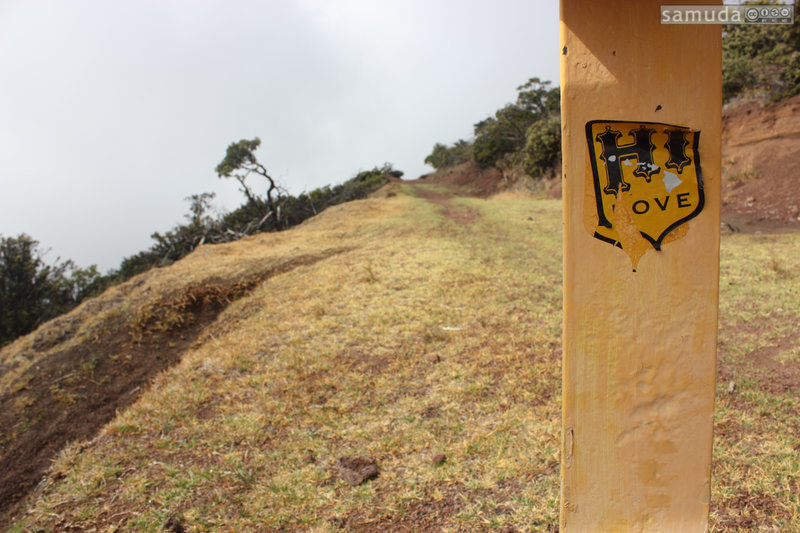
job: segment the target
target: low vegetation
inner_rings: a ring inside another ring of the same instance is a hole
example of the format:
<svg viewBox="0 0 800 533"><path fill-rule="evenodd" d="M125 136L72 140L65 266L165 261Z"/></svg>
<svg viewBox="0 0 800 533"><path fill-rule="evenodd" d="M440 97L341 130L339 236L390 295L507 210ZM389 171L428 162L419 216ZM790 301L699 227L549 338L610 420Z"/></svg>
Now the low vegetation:
<svg viewBox="0 0 800 533"><path fill-rule="evenodd" d="M246 200L242 206L215 219L207 216L208 202L213 195L205 193L188 197L191 205L187 224L177 226L164 234L157 232L151 236L155 243L151 248L124 259L117 271L109 274L113 282L124 281L132 276L157 266L165 266L183 257L201 244L231 242L256 233L285 230L298 224L330 206L356 199L364 198L394 178L401 178L404 172L393 169L390 163L360 173L339 185L322 187L296 197L289 194L268 175L262 164L257 161L254 153L261 141L257 138L251 141L245 140L230 144L226 157L216 169L220 177L234 177L239 183ZM263 196L246 183L246 178L253 173L265 178L268 184Z"/></svg>
<svg viewBox="0 0 800 533"><path fill-rule="evenodd" d="M71 261L56 260L52 265L47 263L37 241L25 234L7 238L0 235L0 347L21 335L28 333L44 322L72 309L85 299L99 294L107 288L155 267L164 267L185 256L201 244L231 242L256 233L284 230L297 225L331 206L365 197L395 178L402 178L403 172L396 170L389 163L359 173L339 185L322 187L293 197L271 178L254 153L260 145L260 139L231 143L222 162L216 168L218 176L237 180L246 200L239 208L215 218L208 214L214 193L193 194L185 199L190 202L190 211L185 216L187 222L163 233L157 231L151 235L154 244L148 249L123 259L119 267L102 275L94 265L81 269ZM263 195L245 181L252 173L268 181Z"/></svg>
<svg viewBox="0 0 800 533"><path fill-rule="evenodd" d="M20 335L31 331L41 324L73 308L86 297L96 294L101 287L100 276L94 266L84 269L78 267L71 261L62 261L58 259L52 264L48 264L44 258L46 251L41 249L39 243L28 235L22 234L15 237L4 237L0 234L0 348Z"/></svg>
<svg viewBox="0 0 800 533"><path fill-rule="evenodd" d="M20 399L43 393L68 403L70 389L25 390L26 369L44 365L50 354L104 334L100 324L116 324L114 331L161 331L164 348L187 334L180 317L203 315L199 287L219 287L221 306L168 370L159 373L134 402L94 434L67 445L18 513L10 531L117 530L348 531L551 531L557 528L560 407L561 271L561 202L505 194L486 200L460 197L444 186L395 183L384 199L368 199L334 207L291 231L257 235L235 243L203 247L174 265L138 276L93 301L102 312L87 313L85 304L63 318L77 317L72 336L36 349L37 335L25 337L0 352L0 363L18 362L0 383L0 398L14 390ZM797 395L800 369L800 259L798 235L733 235L723 237L720 351L711 523L713 531L791 531L800 529L800 412ZM101 364L88 356L77 380L102 381ZM362 479L343 472L342 464L374 464L377 469ZM99 357L138 357L136 349L123 347L116 354L93 353Z"/></svg>
<svg viewBox="0 0 800 533"><path fill-rule="evenodd" d="M800 26L797 22L800 18L799 6L789 6L795 8L795 24L771 25L742 24L725 26L723 36L723 101L727 102L737 98L759 98L766 101L774 102L800 93ZM750 2L754 4L773 3L771 2Z"/></svg>
<svg viewBox="0 0 800 533"><path fill-rule="evenodd" d="M471 161L484 168L492 166L507 168L521 165L530 176L539 177L554 165L560 156L561 142L560 119L560 89L549 87L550 82L532 78L518 89L517 101L500 109L492 116L474 125L474 137L471 141L460 140L451 146L437 143L425 162L438 169Z"/></svg>
<svg viewBox="0 0 800 533"><path fill-rule="evenodd" d="M467 140L461 139L451 145L437 143L424 161L437 170L470 161L482 167L493 166L504 170L519 166L529 178L538 179L559 163L561 142L560 105L560 89L550 87L550 82L534 77L518 88L517 102L506 105L484 120L474 124L474 136ZM800 93L800 24L786 25L767 25L739 24L724 26L722 45L723 103L738 99L756 98L769 102L781 100ZM796 21L800 19L800 7L794 5ZM776 2L758 1L749 4L771 4Z"/></svg>
<svg viewBox="0 0 800 533"><path fill-rule="evenodd" d="M720 297L720 322L713 472L712 522L718 531L800 531L800 388L800 262L800 234L750 235L736 233L723 237L721 249Z"/></svg>

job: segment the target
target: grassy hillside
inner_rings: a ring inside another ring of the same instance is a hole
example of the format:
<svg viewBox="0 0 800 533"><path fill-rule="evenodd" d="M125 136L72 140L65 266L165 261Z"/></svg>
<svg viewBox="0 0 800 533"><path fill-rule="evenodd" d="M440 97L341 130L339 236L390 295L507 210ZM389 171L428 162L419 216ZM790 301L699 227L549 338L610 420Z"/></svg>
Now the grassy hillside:
<svg viewBox="0 0 800 533"><path fill-rule="evenodd" d="M333 207L295 229L218 246L204 246L178 263L134 278L0 351L0 403L5 413L0 473L25 474L12 466L26 459L24 439L44 445L57 438L57 420L93 422L59 453L41 484L37 475L13 493L17 497L36 485L18 509L11 530L188 531L551 531L557 528L560 413L561 202L506 194L486 200L459 197L443 185L393 184L385 198L363 200ZM800 381L800 248L797 235L734 235L723 238L720 356L712 521L718 531L800 530L800 411L797 397ZM86 396L117 406L102 419ZM122 383L136 368L147 368L134 383Z"/></svg>

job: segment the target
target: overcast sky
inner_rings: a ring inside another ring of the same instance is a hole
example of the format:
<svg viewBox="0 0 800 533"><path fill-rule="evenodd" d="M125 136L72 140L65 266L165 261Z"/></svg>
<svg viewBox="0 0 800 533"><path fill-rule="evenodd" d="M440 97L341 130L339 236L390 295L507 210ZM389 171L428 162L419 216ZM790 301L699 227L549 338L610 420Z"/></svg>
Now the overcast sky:
<svg viewBox="0 0 800 533"><path fill-rule="evenodd" d="M232 141L259 136L263 143L256 156L291 194L346 180L361 171L390 162L410 180L432 170L423 163L436 141L448 143L472 136L472 125L516 98L516 88L534 75L558 85L558 2L522 0L265 0L216 1L178 0L0 0L0 235L28 234L50 249L45 260L72 259L81 266L97 265L104 272L119 265L122 258L150 247L153 231L165 232L184 220L190 194L216 191L215 208L228 211L244 201L235 181L218 179L214 170ZM263 193L254 177L251 186Z"/></svg>

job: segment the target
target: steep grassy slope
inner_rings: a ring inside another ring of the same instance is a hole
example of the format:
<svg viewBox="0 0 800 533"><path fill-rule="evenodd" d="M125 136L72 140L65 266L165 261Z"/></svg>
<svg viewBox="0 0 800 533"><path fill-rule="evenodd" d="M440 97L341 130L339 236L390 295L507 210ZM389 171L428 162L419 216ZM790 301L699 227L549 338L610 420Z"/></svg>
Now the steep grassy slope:
<svg viewBox="0 0 800 533"><path fill-rule="evenodd" d="M201 249L178 263L134 279L0 352L0 399L15 407L10 444L39 429L34 411L49 397L52 414L59 406L74 419L87 417L91 407L80 404L82 387L106 384L154 354L173 354L148 380L118 396L128 398L102 427L67 446L15 516L11 531L43 530L302 531L545 531L557 528L560 385L561 285L560 201L504 195L486 200L454 196L451 189L437 185L395 184L388 198L365 200L331 208L294 230ZM800 255L797 234L773 236L734 235L724 240L721 366L712 521L719 531L774 527L781 531L800 528L798 391L800 299ZM352 458L363 458L377 476L355 485ZM55 356L70 362L59 375L40 382L42 371ZM9 444L3 444L3 464L13 464Z"/></svg>

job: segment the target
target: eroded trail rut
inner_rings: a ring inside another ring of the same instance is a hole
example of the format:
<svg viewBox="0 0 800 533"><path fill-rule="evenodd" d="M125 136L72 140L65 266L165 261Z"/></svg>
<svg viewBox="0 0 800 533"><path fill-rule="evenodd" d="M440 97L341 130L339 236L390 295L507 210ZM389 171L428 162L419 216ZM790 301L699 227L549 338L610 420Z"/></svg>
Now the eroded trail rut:
<svg viewBox="0 0 800 533"><path fill-rule="evenodd" d="M34 341L34 347L52 351L18 377L13 392L0 396L0 526L6 523L14 512L18 503L37 485L60 450L70 442L90 439L120 411L138 399L154 376L180 361L183 354L218 327L217 318L231 302L247 295L263 281L303 265L310 265L346 249L332 249L319 254L299 256L247 275L228 279L213 279L178 287L164 295L132 323L118 317L108 320L97 328L98 334L86 342L58 349L70 340L73 331L52 332L60 327L57 321L38 332L39 342Z"/></svg>

